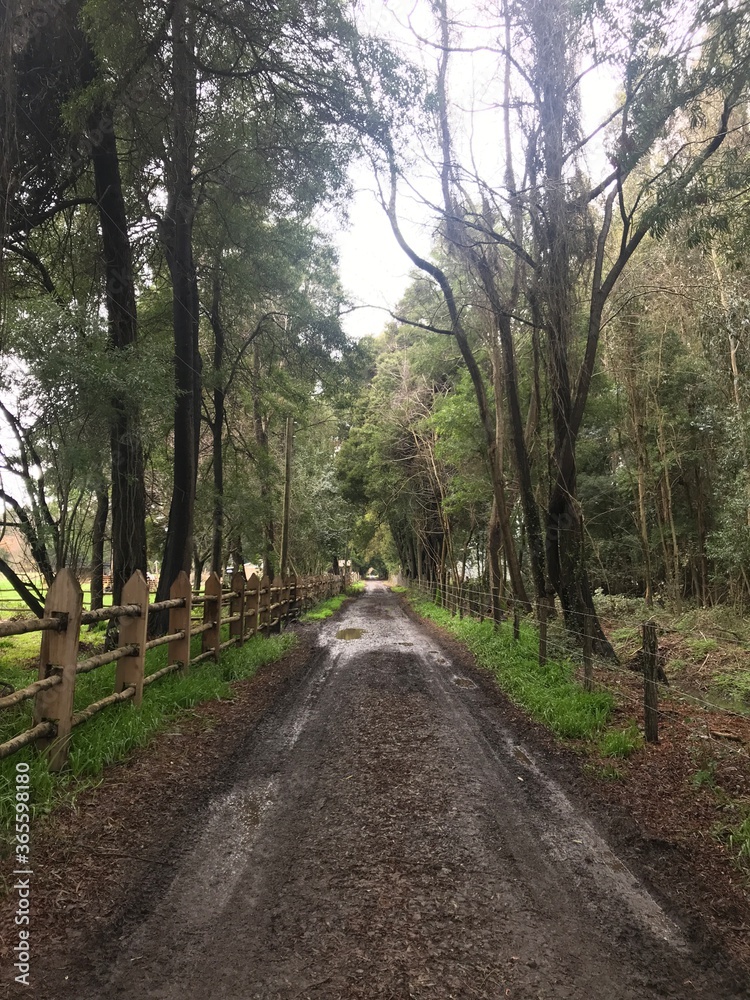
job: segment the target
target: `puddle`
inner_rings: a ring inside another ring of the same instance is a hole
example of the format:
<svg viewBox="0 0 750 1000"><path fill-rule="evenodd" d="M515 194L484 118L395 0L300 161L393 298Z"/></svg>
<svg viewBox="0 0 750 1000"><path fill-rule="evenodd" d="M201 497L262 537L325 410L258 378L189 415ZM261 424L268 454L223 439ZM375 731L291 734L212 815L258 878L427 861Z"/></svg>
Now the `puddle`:
<svg viewBox="0 0 750 1000"><path fill-rule="evenodd" d="M458 676L454 676L452 680L455 685L461 687L461 688L474 689L476 688L476 684L468 678Z"/></svg>
<svg viewBox="0 0 750 1000"><path fill-rule="evenodd" d="M531 765L531 761L529 758L520 747L514 747L513 752L515 757L526 764Z"/></svg>
<svg viewBox="0 0 750 1000"><path fill-rule="evenodd" d="M336 639L349 640L359 639L364 634L365 630L358 628L347 628L338 631L336 635Z"/></svg>

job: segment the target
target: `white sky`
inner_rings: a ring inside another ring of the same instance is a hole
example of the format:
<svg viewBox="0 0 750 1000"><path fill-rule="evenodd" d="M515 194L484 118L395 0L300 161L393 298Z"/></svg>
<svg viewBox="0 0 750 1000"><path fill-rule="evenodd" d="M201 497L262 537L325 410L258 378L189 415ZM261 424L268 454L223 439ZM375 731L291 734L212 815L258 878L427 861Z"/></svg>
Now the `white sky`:
<svg viewBox="0 0 750 1000"><path fill-rule="evenodd" d="M390 318L388 310L394 309L409 284L412 265L396 243L386 216L378 202L371 170L367 164L361 163L352 168L351 176L356 193L350 207L350 226L335 232L334 238L340 254L340 273L345 289L359 308L344 318L344 329L352 337L380 333ZM483 176L498 176L499 111L486 106L497 99L494 55L479 53L454 55L451 78L451 95L454 105L474 111L456 112L457 131L462 134L466 153L470 148ZM422 35L432 35L435 29L426 0L360 0L361 21L370 31L389 38L399 46L406 56L421 63L435 58L434 52L424 52L408 29L409 19ZM429 211L401 188L399 199L399 212L405 236L422 255L429 256L436 221ZM612 101L614 82L600 72L583 78L584 128L588 129L603 118ZM452 3L452 12L466 24L472 24L471 8L475 0ZM466 46L488 44L487 28L472 36L472 29L466 28L463 41ZM439 197L435 182L422 179L414 185L435 199ZM592 151L596 160L603 160L602 147L596 142Z"/></svg>

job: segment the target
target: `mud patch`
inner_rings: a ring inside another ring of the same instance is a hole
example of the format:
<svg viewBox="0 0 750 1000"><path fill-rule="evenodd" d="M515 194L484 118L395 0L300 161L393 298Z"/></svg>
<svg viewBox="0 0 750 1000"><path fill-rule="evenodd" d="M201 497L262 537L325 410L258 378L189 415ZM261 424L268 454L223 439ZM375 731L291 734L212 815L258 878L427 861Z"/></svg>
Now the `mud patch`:
<svg viewBox="0 0 750 1000"><path fill-rule="evenodd" d="M361 638L365 631L364 629L356 628L345 628L340 630L336 634L336 638L342 640L355 640Z"/></svg>
<svg viewBox="0 0 750 1000"><path fill-rule="evenodd" d="M452 679L453 684L461 688L468 689L476 689L477 685L470 679L462 676L454 675Z"/></svg>

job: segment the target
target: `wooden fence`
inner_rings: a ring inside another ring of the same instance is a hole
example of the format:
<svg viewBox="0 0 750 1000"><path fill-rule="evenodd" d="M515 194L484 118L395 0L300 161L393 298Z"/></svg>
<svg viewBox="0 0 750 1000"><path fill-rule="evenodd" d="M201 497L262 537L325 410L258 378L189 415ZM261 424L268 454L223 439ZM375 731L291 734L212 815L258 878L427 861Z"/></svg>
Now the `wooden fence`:
<svg viewBox="0 0 750 1000"><path fill-rule="evenodd" d="M294 619L313 604L341 592L347 581L343 576L330 575L300 578L245 578L244 572L235 573L227 590L216 573L207 578L203 595L193 594L187 574L181 573L171 588L169 600L150 604L148 583L139 571L124 586L122 605L83 612L81 586L69 570L59 572L48 592L43 618L0 623L0 638L39 631L41 636L38 680L0 699L0 711L33 699L33 726L0 746L0 760L35 742L49 754L50 770L60 770L67 761L72 730L109 706L129 701L140 705L145 687L174 672L186 673L190 667L209 659L218 661L222 650L240 645L255 634L267 634ZM117 666L113 693L79 711L73 712L76 677L115 662ZM120 644L113 650L78 660L81 626L118 618ZM146 676L145 672L146 650L167 644L169 665ZM169 611L168 633L148 641L148 614ZM201 635L201 653L191 658L191 638ZM221 641L221 626L229 625L229 639Z"/></svg>

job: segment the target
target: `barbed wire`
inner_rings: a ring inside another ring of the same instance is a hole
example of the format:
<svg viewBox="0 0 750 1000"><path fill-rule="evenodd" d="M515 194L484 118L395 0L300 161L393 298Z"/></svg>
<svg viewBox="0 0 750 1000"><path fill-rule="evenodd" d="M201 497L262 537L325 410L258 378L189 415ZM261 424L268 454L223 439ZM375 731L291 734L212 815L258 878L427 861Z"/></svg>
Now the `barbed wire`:
<svg viewBox="0 0 750 1000"><path fill-rule="evenodd" d="M696 705L704 711L739 720L746 724L750 723L750 716L714 703L682 687L656 680L660 697L668 699L681 699ZM547 622L547 651L561 653L565 659L572 660L581 652L574 644L576 639L585 639L585 634L559 622ZM428 584L420 582L413 588L432 599L436 592L445 597L450 597L449 590L460 596L461 601L470 596L485 596L491 598L492 594L488 591L461 592L455 585L442 585ZM591 661L595 669L625 679L634 680L634 670L609 663L599 656L594 656ZM642 700L618 687L618 694L626 700L630 701L642 708ZM528 613L528 607L525 603L511 600L511 604L522 608ZM665 718L671 716L673 712L657 709L658 714ZM456 608L471 617L475 617L470 609L463 607ZM492 621L492 610L490 606L485 617ZM750 759L750 754L737 750ZM603 690L610 691L606 686L601 685ZM447 606L445 610L454 613Z"/></svg>

